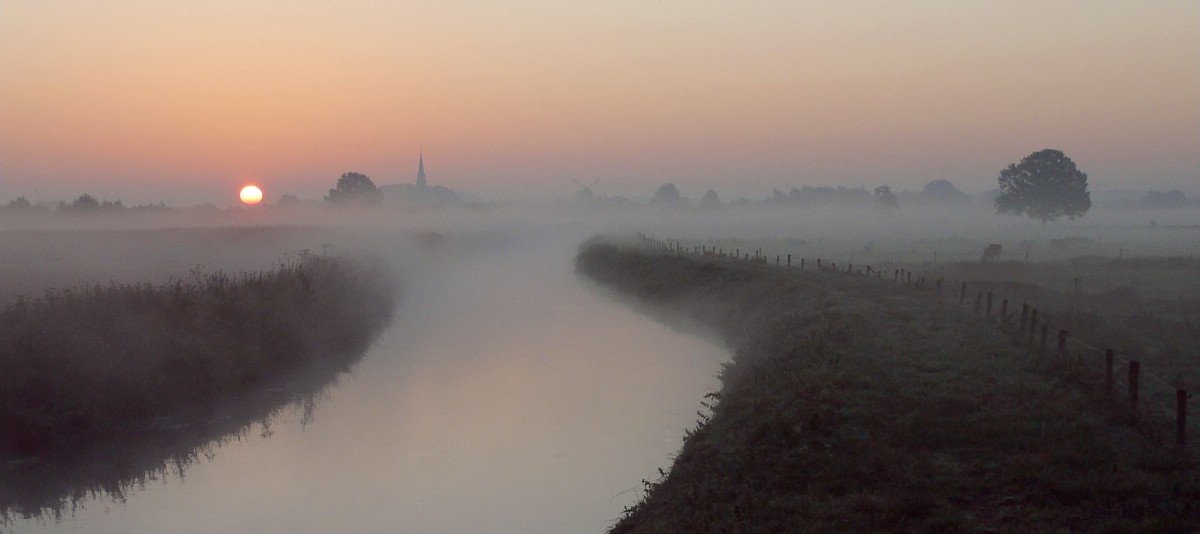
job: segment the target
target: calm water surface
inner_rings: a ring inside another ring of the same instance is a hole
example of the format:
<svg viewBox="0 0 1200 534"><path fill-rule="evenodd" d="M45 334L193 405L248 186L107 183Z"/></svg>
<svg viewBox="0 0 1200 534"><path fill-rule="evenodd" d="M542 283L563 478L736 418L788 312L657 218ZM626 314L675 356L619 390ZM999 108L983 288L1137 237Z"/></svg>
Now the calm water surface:
<svg viewBox="0 0 1200 534"><path fill-rule="evenodd" d="M572 272L573 243L501 252L449 264L411 281L394 324L316 408L314 419L302 425L299 410L291 410L270 425L217 450L214 458L131 491L123 503L101 498L83 503L81 509L65 519L17 522L2 530L29 532L157 533L268 532L572 533L604 531L639 495L641 480L668 466L686 428L694 424L702 395L717 388L715 375L727 351L698 337L668 329L599 292Z"/></svg>

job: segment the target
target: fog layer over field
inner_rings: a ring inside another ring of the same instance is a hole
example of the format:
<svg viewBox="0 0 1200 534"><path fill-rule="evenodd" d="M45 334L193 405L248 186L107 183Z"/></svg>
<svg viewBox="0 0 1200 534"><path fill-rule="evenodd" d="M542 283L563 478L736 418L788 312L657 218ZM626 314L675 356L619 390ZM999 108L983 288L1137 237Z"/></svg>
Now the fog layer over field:
<svg viewBox="0 0 1200 534"><path fill-rule="evenodd" d="M600 210L562 204L467 211L344 214L294 212L277 217L268 212L234 220L143 221L55 218L51 229L29 220L6 225L0 233L0 302L39 295L45 288L109 282L163 281L191 276L195 270L256 270L302 250L376 256L387 262L404 288L394 321L355 368L324 396L304 425L302 410L293 410L186 469L184 479L171 474L127 494L127 503L88 499L59 525L52 520L12 523L17 532L84 530L94 532L165 531L295 531L550 532L603 530L637 497L641 479L654 479L668 464L728 353L699 332L663 327L572 273L577 244L594 234L644 232L660 239L733 249L867 263L977 261L985 244L1003 244L1002 261L1055 261L1081 257L1200 256L1200 210L1148 211L1095 209L1082 219L1047 224L996 215L986 206L878 211L867 208L753 206L713 209L658 205Z"/></svg>
<svg viewBox="0 0 1200 534"><path fill-rule="evenodd" d="M428 532L542 532L604 529L636 496L640 481L668 464L684 430L693 420L697 400L716 386L714 375L727 353L706 340L661 326L593 290L573 275L572 258L582 233L519 225L523 230L447 232L444 242L397 240L389 245L410 251L395 255L405 286L392 328L381 336L356 368L320 400L306 425L299 408L213 451L215 458L186 467L183 479L167 472L145 489L130 488L123 503L89 499L61 522L20 521L10 526L20 533L82 529L92 532L330 531L365 532L394 529ZM217 233L241 237L259 247L330 237L330 231L232 230ZM228 265L254 255L248 248L220 259ZM381 235L362 226L339 235Z"/></svg>

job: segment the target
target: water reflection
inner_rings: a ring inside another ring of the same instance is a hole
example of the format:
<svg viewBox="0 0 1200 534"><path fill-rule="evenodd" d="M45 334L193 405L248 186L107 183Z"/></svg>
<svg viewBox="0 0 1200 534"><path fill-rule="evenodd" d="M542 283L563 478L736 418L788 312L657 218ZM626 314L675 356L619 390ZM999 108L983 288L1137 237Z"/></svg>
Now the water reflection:
<svg viewBox="0 0 1200 534"><path fill-rule="evenodd" d="M214 458L218 448L256 434L264 438L272 434L271 423L285 413L298 411L302 425L311 420L317 403L327 389L336 383L338 374L343 372L362 355L348 355L335 365L300 370L264 389L214 406L209 414L156 420L113 437L91 448L36 457L0 460L0 525L10 525L18 518L63 520L74 514L85 501L108 500L123 502L128 493L144 489L149 483L171 477L182 479L191 465Z"/></svg>
<svg viewBox="0 0 1200 534"><path fill-rule="evenodd" d="M59 521L14 523L17 532L494 532L603 532L636 497L641 479L657 477L657 467L667 467L685 428L693 424L703 394L716 388L715 375L726 351L694 336L666 328L597 293L572 273L573 242L491 253L473 261L460 261L408 284L393 325L320 405L309 425L301 425L302 413L279 418L269 440L253 435L220 448L215 461L192 464L183 480L168 476L126 495L123 503L98 498L84 503L80 511Z"/></svg>

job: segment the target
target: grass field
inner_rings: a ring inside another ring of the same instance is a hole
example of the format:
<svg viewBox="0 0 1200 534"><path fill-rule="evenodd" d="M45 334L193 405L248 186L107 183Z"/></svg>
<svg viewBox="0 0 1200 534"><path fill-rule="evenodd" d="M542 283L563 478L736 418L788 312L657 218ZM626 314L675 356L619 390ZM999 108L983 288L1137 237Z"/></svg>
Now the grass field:
<svg viewBox="0 0 1200 534"><path fill-rule="evenodd" d="M962 283L967 283L968 304L981 292L993 292L997 309L1005 298L1018 311L1023 303L1039 309L1040 317L1050 319L1054 328L1070 330L1072 338L1093 347L1112 348L1121 359L1142 361L1144 367L1172 387L1200 391L1200 256L1170 255L1171 249L1152 239L1129 248L1158 251L1163 256L1120 256L1115 249L1110 256L1087 255L1100 244L1071 242L1064 250L1050 250L1047 240L1034 245L1033 257L1043 261L1026 261L1010 251L998 262L980 263L977 253L989 242L966 238L953 241L958 252L950 256L970 257L967 251L977 252L973 259L947 261L944 247L941 261L907 259L915 253L875 249L863 254L861 239L855 256L850 243L802 243L797 240L754 239L734 240L672 240L689 250L693 247L720 248L725 254L740 249L742 254L761 252L772 265L778 256L784 263L789 253L798 266L803 258L811 270L819 257L827 268L833 261L842 269L852 265L858 272L870 266L891 278L896 269L904 269L932 284L941 279L946 299L957 299ZM1103 364L1102 354L1092 350L1083 350L1084 361L1094 367ZM1182 229L1189 241L1200 237L1200 230Z"/></svg>
<svg viewBox="0 0 1200 534"><path fill-rule="evenodd" d="M646 481L644 498L614 527L613 532L856 532L879 531L929 532L1194 531L1200 527L1200 483L1193 453L1174 448L1132 424L1126 407L1091 388L1051 359L1035 356L991 322L972 315L946 296L894 286L872 278L782 268L720 257L665 254L633 243L592 242L577 257L577 271L633 299L658 317L715 331L736 353L721 375L722 389L712 395L670 469L658 480Z"/></svg>

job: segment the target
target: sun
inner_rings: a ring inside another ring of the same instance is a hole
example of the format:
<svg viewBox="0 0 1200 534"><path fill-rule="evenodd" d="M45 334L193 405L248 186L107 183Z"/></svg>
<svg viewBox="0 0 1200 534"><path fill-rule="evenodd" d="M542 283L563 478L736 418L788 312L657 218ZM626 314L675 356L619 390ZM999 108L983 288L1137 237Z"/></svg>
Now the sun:
<svg viewBox="0 0 1200 534"><path fill-rule="evenodd" d="M239 194L241 202L251 206L259 204L263 198L263 194L261 189L254 185L247 185L241 189Z"/></svg>

